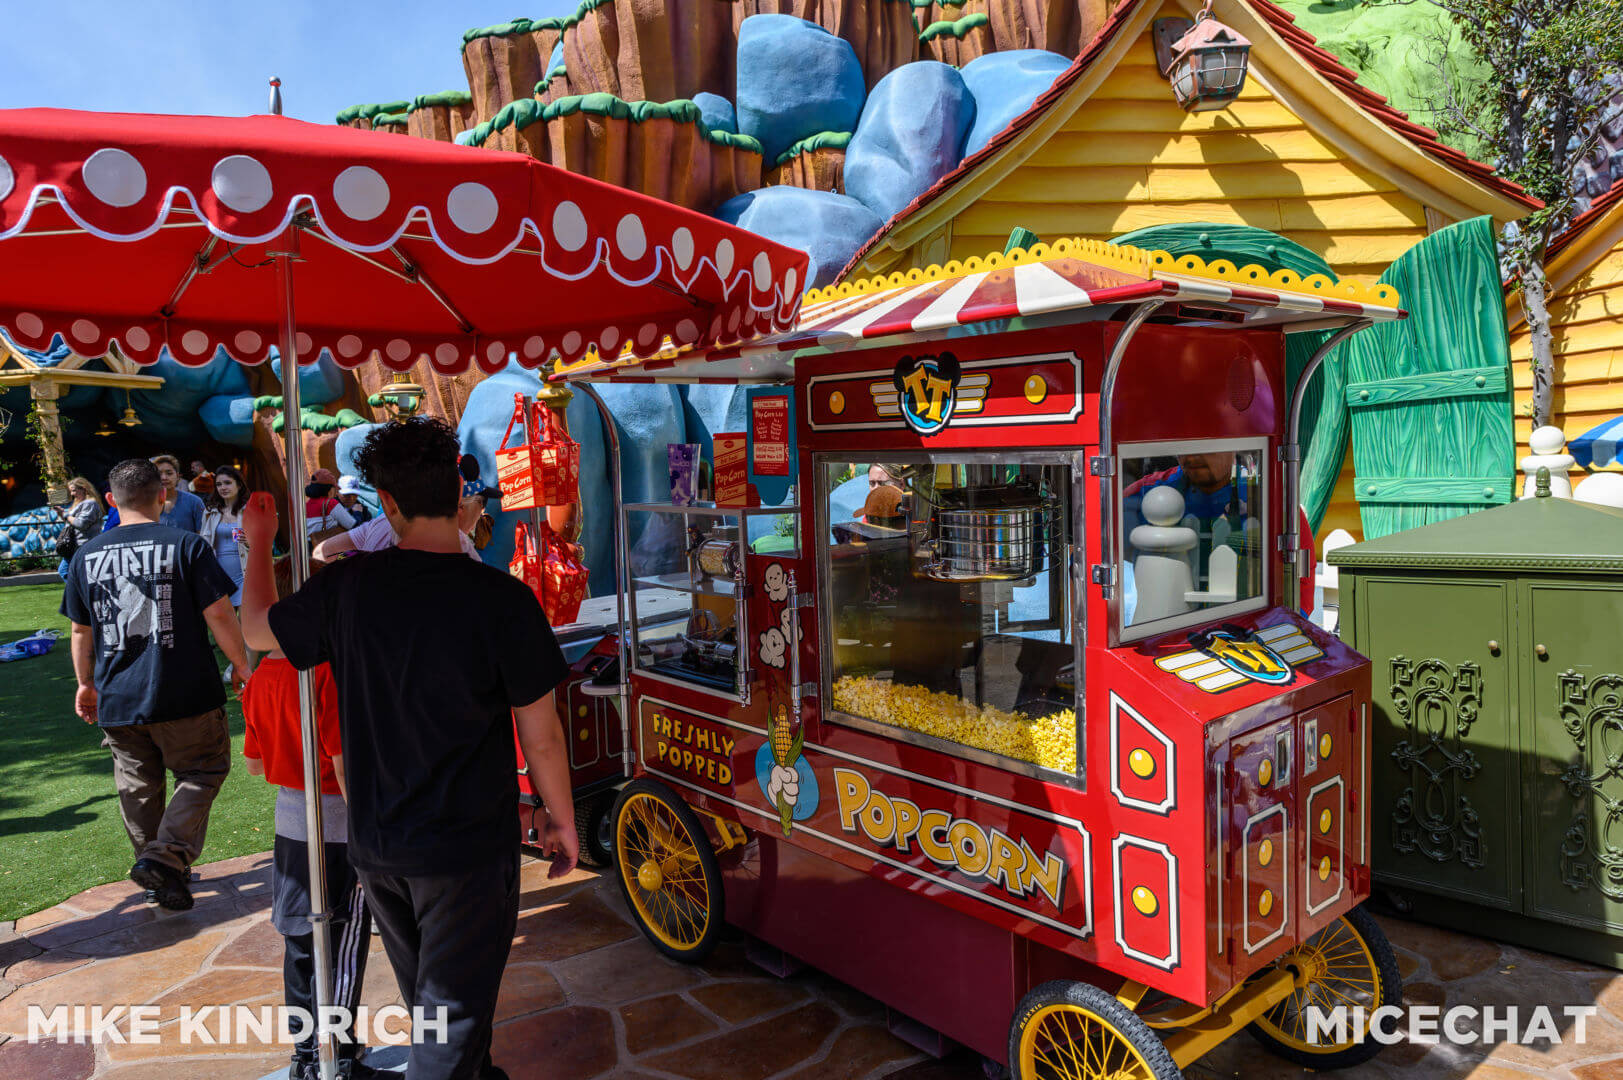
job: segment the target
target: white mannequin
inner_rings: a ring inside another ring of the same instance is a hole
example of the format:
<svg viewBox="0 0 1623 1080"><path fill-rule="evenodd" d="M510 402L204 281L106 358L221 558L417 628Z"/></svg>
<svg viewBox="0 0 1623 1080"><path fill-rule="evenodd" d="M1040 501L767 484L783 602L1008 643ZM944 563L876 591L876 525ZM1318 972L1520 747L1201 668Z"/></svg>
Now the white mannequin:
<svg viewBox="0 0 1623 1080"><path fill-rule="evenodd" d="M1196 530L1179 524L1185 515L1183 495L1171 486L1160 485L1145 493L1139 509L1147 524L1135 527L1129 535L1129 543L1139 553L1133 562L1137 597L1132 623L1146 623L1194 610L1185 595L1194 589L1194 579L1187 553L1198 545Z"/></svg>
<svg viewBox="0 0 1623 1080"><path fill-rule="evenodd" d="M1530 436L1529 443L1532 453L1521 459L1520 468L1524 475L1523 488L1520 499L1534 498L1536 472L1541 466L1550 469L1550 496L1569 499L1574 497L1568 472L1576 462L1573 456L1562 451L1566 440L1560 427L1548 425L1535 429Z"/></svg>

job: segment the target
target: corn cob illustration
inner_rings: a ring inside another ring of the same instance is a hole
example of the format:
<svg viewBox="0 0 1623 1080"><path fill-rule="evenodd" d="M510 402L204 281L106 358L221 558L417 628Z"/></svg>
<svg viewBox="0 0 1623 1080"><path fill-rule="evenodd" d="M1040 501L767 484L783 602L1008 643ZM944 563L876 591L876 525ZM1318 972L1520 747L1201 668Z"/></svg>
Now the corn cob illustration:
<svg viewBox="0 0 1623 1080"><path fill-rule="evenodd" d="M785 837L791 834L794 808L798 795L798 774L794 766L801 754L803 739L802 732L792 730L787 708L779 704L773 717L771 733L772 756L776 765L776 805L779 812L782 831Z"/></svg>

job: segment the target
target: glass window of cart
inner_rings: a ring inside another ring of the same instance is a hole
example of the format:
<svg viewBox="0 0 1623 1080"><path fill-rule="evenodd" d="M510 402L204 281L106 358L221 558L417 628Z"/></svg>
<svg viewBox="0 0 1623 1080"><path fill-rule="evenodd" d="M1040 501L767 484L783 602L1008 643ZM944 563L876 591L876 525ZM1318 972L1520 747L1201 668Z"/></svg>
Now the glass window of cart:
<svg viewBox="0 0 1623 1080"><path fill-rule="evenodd" d="M743 606L744 540L750 553L798 556L797 517L794 506L742 509L699 503L691 505L628 504L626 517L631 546L629 554L632 637L635 666L645 672L694 684L721 694L741 696L748 671L740 665L740 642L746 634Z"/></svg>
<svg viewBox="0 0 1623 1080"><path fill-rule="evenodd" d="M1259 608L1265 604L1265 444L1224 441L1126 446L1120 450L1119 529L1123 584L1121 610L1122 640L1132 640Z"/></svg>
<svg viewBox="0 0 1623 1080"><path fill-rule="evenodd" d="M1018 454L994 464L979 456L940 453L886 461L818 458L819 485L827 517L822 534L822 598L833 647L827 650L833 718L889 732L905 728L911 741L943 740L951 752L1076 775L1077 675L1069 574L1071 477L1069 465Z"/></svg>

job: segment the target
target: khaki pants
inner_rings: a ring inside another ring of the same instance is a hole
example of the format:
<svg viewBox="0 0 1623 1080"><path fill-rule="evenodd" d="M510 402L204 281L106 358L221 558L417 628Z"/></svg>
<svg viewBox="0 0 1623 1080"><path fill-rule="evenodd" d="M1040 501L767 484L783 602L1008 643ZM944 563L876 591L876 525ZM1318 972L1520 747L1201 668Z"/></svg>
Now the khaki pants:
<svg viewBox="0 0 1623 1080"><path fill-rule="evenodd" d="M103 745L111 750L122 817L137 859L148 858L182 871L188 870L203 848L210 809L230 768L230 739L223 708L195 716L161 723L104 728ZM166 771L175 774L175 789L165 804Z"/></svg>

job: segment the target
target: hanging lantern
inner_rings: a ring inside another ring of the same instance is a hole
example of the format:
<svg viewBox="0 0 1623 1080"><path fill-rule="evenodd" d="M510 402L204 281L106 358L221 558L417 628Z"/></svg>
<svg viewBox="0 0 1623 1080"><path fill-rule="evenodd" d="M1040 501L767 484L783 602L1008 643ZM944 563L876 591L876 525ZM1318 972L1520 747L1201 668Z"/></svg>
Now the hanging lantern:
<svg viewBox="0 0 1623 1080"><path fill-rule="evenodd" d="M123 426L132 428L141 424L142 422L131 405L129 392L126 388L126 408L119 422Z"/></svg>
<svg viewBox="0 0 1623 1080"><path fill-rule="evenodd" d="M374 395L375 399L391 410L396 417L408 417L415 414L421 406L422 400L427 394L422 386L411 381L408 374L397 371L381 393Z"/></svg>
<svg viewBox="0 0 1623 1080"><path fill-rule="evenodd" d="M1168 78L1179 105L1189 112L1219 110L1227 107L1243 89L1248 68L1249 40L1211 15L1209 0L1188 30L1165 46L1168 56L1163 60L1162 73Z"/></svg>

